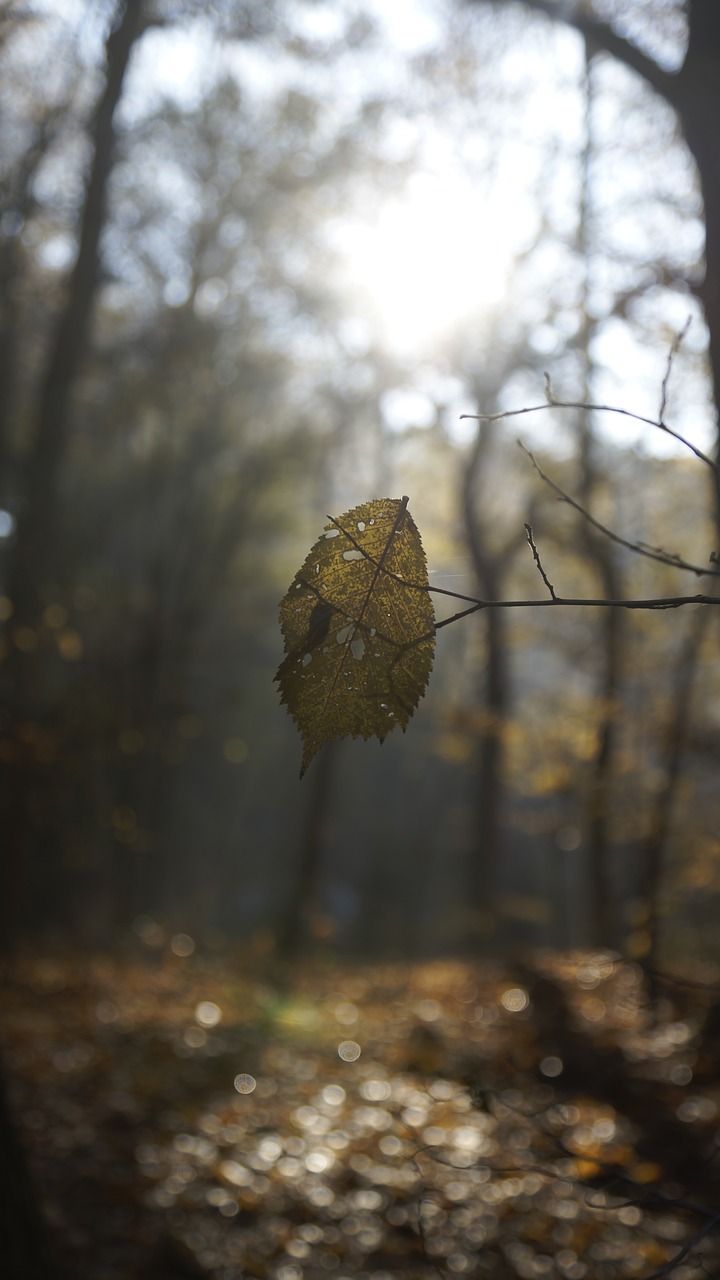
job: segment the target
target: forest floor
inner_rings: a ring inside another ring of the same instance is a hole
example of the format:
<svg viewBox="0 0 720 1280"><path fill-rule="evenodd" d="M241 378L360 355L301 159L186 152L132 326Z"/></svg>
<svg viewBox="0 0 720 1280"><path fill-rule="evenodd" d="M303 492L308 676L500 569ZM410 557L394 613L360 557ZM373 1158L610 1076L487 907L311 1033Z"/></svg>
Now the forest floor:
<svg viewBox="0 0 720 1280"><path fill-rule="evenodd" d="M531 967L459 963L301 967L285 987L269 982L256 961L166 952L155 960L60 954L20 957L2 982L3 1046L14 1110L60 1258L76 1280L246 1280L366 1280L540 1277L591 1280L674 1276L678 1280L720 1275L720 1035L716 988L663 983L660 1002L650 1005L640 970L604 954L541 958Z"/></svg>

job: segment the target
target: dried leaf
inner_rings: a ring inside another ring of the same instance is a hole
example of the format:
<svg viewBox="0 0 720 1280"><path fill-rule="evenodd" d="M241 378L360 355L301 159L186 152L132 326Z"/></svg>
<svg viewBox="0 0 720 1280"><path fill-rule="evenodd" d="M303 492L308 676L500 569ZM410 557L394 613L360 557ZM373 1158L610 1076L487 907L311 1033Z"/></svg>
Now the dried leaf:
<svg viewBox="0 0 720 1280"><path fill-rule="evenodd" d="M429 593L426 560L418 530L403 498L370 501L329 522L295 578L279 609L286 656L276 675L282 697L304 740L301 776L323 743L335 738L376 736L382 741L397 724L405 728L426 687L433 661L435 640L435 614Z"/></svg>

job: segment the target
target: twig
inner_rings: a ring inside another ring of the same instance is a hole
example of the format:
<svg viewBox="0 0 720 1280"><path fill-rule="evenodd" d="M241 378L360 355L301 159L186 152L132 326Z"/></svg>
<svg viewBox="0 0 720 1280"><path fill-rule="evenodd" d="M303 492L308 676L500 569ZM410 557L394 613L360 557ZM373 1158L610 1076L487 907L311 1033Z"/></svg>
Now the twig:
<svg viewBox="0 0 720 1280"><path fill-rule="evenodd" d="M445 1274L441 1268L429 1257L428 1248L428 1244L423 1215L426 1194L423 1190L419 1196L417 1208L417 1216L418 1234L425 1261L435 1272L440 1280L446 1280Z"/></svg>
<svg viewBox="0 0 720 1280"><path fill-rule="evenodd" d="M530 608L563 606L580 607L623 608L637 610L657 610L672 609L692 604L720 605L720 596L698 594L690 596L684 596L637 599L567 598L554 595L550 598L522 600L485 600L447 589L407 580L388 573L383 564L368 553L358 542L351 532L347 530L333 517L329 517L348 540L377 570L373 583L381 572L388 575L399 588L443 595L450 598L468 602L469 607L436 624L435 631L466 616L487 608ZM306 584L320 600L325 599L315 587L308 583ZM416 643L425 640L423 635Z"/></svg>
<svg viewBox="0 0 720 1280"><path fill-rule="evenodd" d="M666 552L658 548L652 548L641 542L633 542L617 534L599 521L581 504L564 490L550 477L544 472L533 453L518 439L517 443L526 455L542 480L557 493L560 499L572 507L590 524L609 539L635 553L662 563L688 571L700 576L709 576L720 577L720 571L695 565L672 553Z"/></svg>
<svg viewBox="0 0 720 1280"><path fill-rule="evenodd" d="M664 1277L669 1276L675 1269L692 1251L697 1245L715 1229L720 1221L720 1214L715 1214L712 1219L699 1229L696 1233L667 1263L647 1276L643 1280L660 1280Z"/></svg>
<svg viewBox="0 0 720 1280"><path fill-rule="evenodd" d="M718 465L710 457L680 434L661 421L637 414L626 409L605 404L597 404L580 401L563 401L555 398L550 387L549 381L546 377L546 385L550 398L544 403L516 410L502 411L491 414L462 414L460 419L470 419L486 422L497 421L534 412L546 411L553 408L568 409L578 409L595 412L614 413L653 427L671 436L688 449L714 472L718 472Z"/></svg>
<svg viewBox="0 0 720 1280"><path fill-rule="evenodd" d="M541 561L534 538L533 531L531 525L526 522L524 526L528 543L532 552L537 567L542 579L550 594L552 601L557 599L553 585L550 583Z"/></svg>
<svg viewBox="0 0 720 1280"><path fill-rule="evenodd" d="M663 423L668 400L668 389L674 358L678 352L692 322L692 316L688 315L683 327L676 335L669 349L665 373L661 386L661 393L658 417L660 423Z"/></svg>
<svg viewBox="0 0 720 1280"><path fill-rule="evenodd" d="M720 605L720 597L699 594L692 596L664 597L652 599L565 598L557 596L551 599L505 600L478 600L469 608L436 624L436 630L462 617L486 608L507 608L578 607L621 608L633 610L658 610L673 609L692 604ZM428 588L432 591L438 589Z"/></svg>

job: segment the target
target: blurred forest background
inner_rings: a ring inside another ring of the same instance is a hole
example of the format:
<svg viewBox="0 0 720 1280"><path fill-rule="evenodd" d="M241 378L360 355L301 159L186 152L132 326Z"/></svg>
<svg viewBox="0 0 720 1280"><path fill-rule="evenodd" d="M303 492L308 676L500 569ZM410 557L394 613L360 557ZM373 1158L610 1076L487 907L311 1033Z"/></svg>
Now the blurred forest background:
<svg viewBox="0 0 720 1280"><path fill-rule="evenodd" d="M544 595L522 525L531 522L548 576L561 596L647 598L715 591L720 543L716 405L720 376L720 15L716 0L526 0L0 0L0 945L6 956L2 1031L16 1121L69 1275L96 1280L269 1277L444 1275L605 1277L698 1274L694 1257L717 1226L720 671L715 610L490 609L440 630L431 685L404 737L328 745L299 782L300 742L272 681L282 656L277 604L327 519L374 497L409 495L435 586L497 600ZM0 1100L0 1238L15 1239L14 1278L52 1279L15 1134ZM546 372L557 399L618 407L647 419L552 405L514 419L461 418L543 405ZM553 482L621 540L601 532L534 471L517 434Z"/></svg>
<svg viewBox="0 0 720 1280"><path fill-rule="evenodd" d="M6 3L1 10L0 614L2 618L2 932L8 945L37 932L98 945L137 934L152 948L180 933L209 948L230 942L291 951L301 945L407 957L448 951L609 943L629 954L713 955L720 870L716 777L720 729L717 647L704 610L644 615L594 612L483 614L441 632L431 689L405 739L333 746L298 785L299 745L272 686L280 651L276 604L326 518L373 496L409 494L436 585L496 598L539 594L522 522L532 521L552 580L563 595L658 596L708 584L604 539L544 485L515 445L518 429L552 477L616 532L707 567L716 543L712 487L705 467L661 431L597 413L561 410L479 427L459 415L541 403L544 370L560 398L611 402L656 419L669 347L690 316L693 321L673 362L668 422L708 449L714 415L705 319L694 290L702 278L702 200L695 169L675 113L635 72L571 29L514 4L192 3ZM683 61L687 22L679 2L622 5L627 37L669 79ZM578 11L612 19L612 3Z"/></svg>

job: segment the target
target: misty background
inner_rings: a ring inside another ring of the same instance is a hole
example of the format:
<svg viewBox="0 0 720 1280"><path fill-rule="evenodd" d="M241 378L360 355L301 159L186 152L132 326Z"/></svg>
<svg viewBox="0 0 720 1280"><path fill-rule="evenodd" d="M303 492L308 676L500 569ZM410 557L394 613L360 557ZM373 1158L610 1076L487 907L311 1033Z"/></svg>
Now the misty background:
<svg viewBox="0 0 720 1280"><path fill-rule="evenodd" d="M403 737L329 745L299 782L300 742L272 681L282 655L277 605L327 518L374 497L409 495L434 585L493 599L543 596L522 525L529 520L550 579L563 596L653 597L711 590L712 582L669 565L673 555L707 570L717 540L713 485L703 462L663 431L614 414L559 408L490 423L460 417L543 404L545 371L558 399L614 405L668 424L702 451L712 449L714 413L706 318L698 299L704 238L699 180L675 112L642 79L579 33L514 4L289 2L7 3L0 6L0 763L2 771L2 937L6 948L39 938L105 947L138 940L151 951L246 947L253 953L412 957L605 944L634 959L719 959L715 916L720 878L716 773L720 738L720 673L711 611L488 610L440 631L431 686ZM623 33L668 75L681 68L688 34L682 4L623 5ZM516 444L518 434L554 481L622 538L665 553L665 563L605 538L544 483Z"/></svg>

